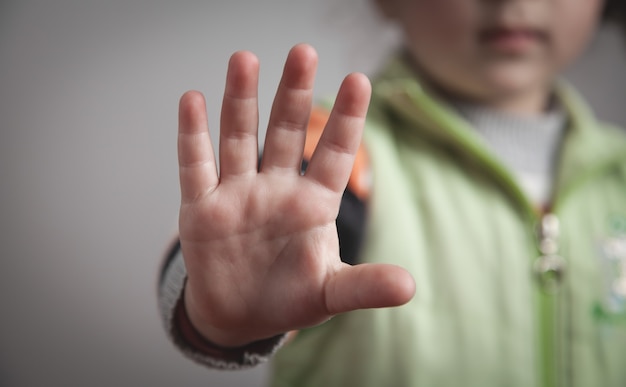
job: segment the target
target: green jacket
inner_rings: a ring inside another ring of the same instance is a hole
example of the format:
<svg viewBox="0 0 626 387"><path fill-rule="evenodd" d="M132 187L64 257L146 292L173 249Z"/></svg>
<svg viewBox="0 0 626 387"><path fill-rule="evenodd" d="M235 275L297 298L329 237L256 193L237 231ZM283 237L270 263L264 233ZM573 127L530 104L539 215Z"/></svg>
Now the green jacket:
<svg viewBox="0 0 626 387"><path fill-rule="evenodd" d="M522 386L626 386L626 139L621 131L599 123L578 96L564 84L557 87L557 93L566 110L570 123L562 146L551 210L559 220L558 234L537 235L542 215L524 195L510 173L488 151L471 128L449 108L427 95L405 65L399 61L392 63L376 82L364 140L372 163L373 189L369 199L366 238L359 261L396 263L412 272L417 286L415 299L402 307L358 311L337 316L320 326L303 331L274 358L273 386L363 386ZM539 245L546 238L553 244Z"/></svg>

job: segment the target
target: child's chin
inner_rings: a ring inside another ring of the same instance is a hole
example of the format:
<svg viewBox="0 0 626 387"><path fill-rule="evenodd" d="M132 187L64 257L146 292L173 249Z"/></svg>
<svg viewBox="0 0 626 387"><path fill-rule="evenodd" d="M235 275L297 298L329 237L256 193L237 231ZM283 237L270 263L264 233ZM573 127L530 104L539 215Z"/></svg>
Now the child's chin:
<svg viewBox="0 0 626 387"><path fill-rule="evenodd" d="M484 74L483 83L485 87L490 89L490 94L501 95L517 95L521 93L544 93L548 90L551 83L551 76L534 68L527 66L517 65L519 66L509 66L493 69L489 73Z"/></svg>

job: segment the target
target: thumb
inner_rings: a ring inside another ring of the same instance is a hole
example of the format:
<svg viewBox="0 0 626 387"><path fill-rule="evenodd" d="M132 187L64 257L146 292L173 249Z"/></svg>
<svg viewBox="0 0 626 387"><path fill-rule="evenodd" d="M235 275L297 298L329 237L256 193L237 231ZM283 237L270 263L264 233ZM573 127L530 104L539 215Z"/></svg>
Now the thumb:
<svg viewBox="0 0 626 387"><path fill-rule="evenodd" d="M352 266L346 264L328 281L325 291L326 303L328 312L333 315L358 309L389 307L402 305L410 301L415 292L415 283L412 276L403 268L388 264L363 264Z"/></svg>

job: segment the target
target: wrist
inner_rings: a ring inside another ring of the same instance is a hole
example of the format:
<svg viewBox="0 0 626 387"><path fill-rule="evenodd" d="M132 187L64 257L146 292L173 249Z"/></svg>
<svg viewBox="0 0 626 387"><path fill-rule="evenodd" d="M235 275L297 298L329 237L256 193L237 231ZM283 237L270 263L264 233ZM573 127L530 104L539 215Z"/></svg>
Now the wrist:
<svg viewBox="0 0 626 387"><path fill-rule="evenodd" d="M159 284L159 305L164 325L169 337L178 349L187 357L210 368L217 369L242 369L252 367L267 360L284 344L286 335L279 335L259 343L252 343L247 346L236 348L224 348L212 343L199 333L189 319L185 308L184 299L185 290L187 283L187 274L180 248L178 245L169 255L169 257L163 267Z"/></svg>
<svg viewBox="0 0 626 387"><path fill-rule="evenodd" d="M215 342L213 338L210 339L198 330L192 322L185 307L184 297L181 297L175 308L174 315L174 321L178 331L184 340L189 345L208 356L219 359L227 363L247 364L254 361L253 356L261 357L268 356L279 348L283 343L287 335L281 334L264 339L240 344L231 344L237 341L229 341L226 345L221 342Z"/></svg>
<svg viewBox="0 0 626 387"><path fill-rule="evenodd" d="M239 332L235 332L231 329L230 331L225 331L215 327L209 321L211 320L204 315L207 313L206 308L198 307L190 288L188 280L182 296L183 302L182 307L187 320L195 332L206 341L221 348L235 348L242 347L257 340L257 338L249 338Z"/></svg>

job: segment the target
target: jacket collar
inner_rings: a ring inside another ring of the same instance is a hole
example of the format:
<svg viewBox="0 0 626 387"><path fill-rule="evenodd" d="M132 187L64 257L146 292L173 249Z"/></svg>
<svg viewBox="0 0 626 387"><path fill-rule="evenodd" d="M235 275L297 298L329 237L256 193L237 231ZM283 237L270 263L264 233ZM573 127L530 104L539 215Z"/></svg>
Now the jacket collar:
<svg viewBox="0 0 626 387"><path fill-rule="evenodd" d="M395 56L383 69L373 83L373 103L410 125L399 125L393 128L401 136L418 136L447 148L456 155L476 161L499 176L508 186L516 185L510 173L494 158L476 133L462 117L442 100L428 92L409 65L404 56ZM616 162L622 163L626 162L626 137L621 130L599 122L589 107L569 83L563 79L558 79L555 83L555 96L566 112L568 124L557 167L556 192L568 190L572 184L582 181L581 176L589 175Z"/></svg>

